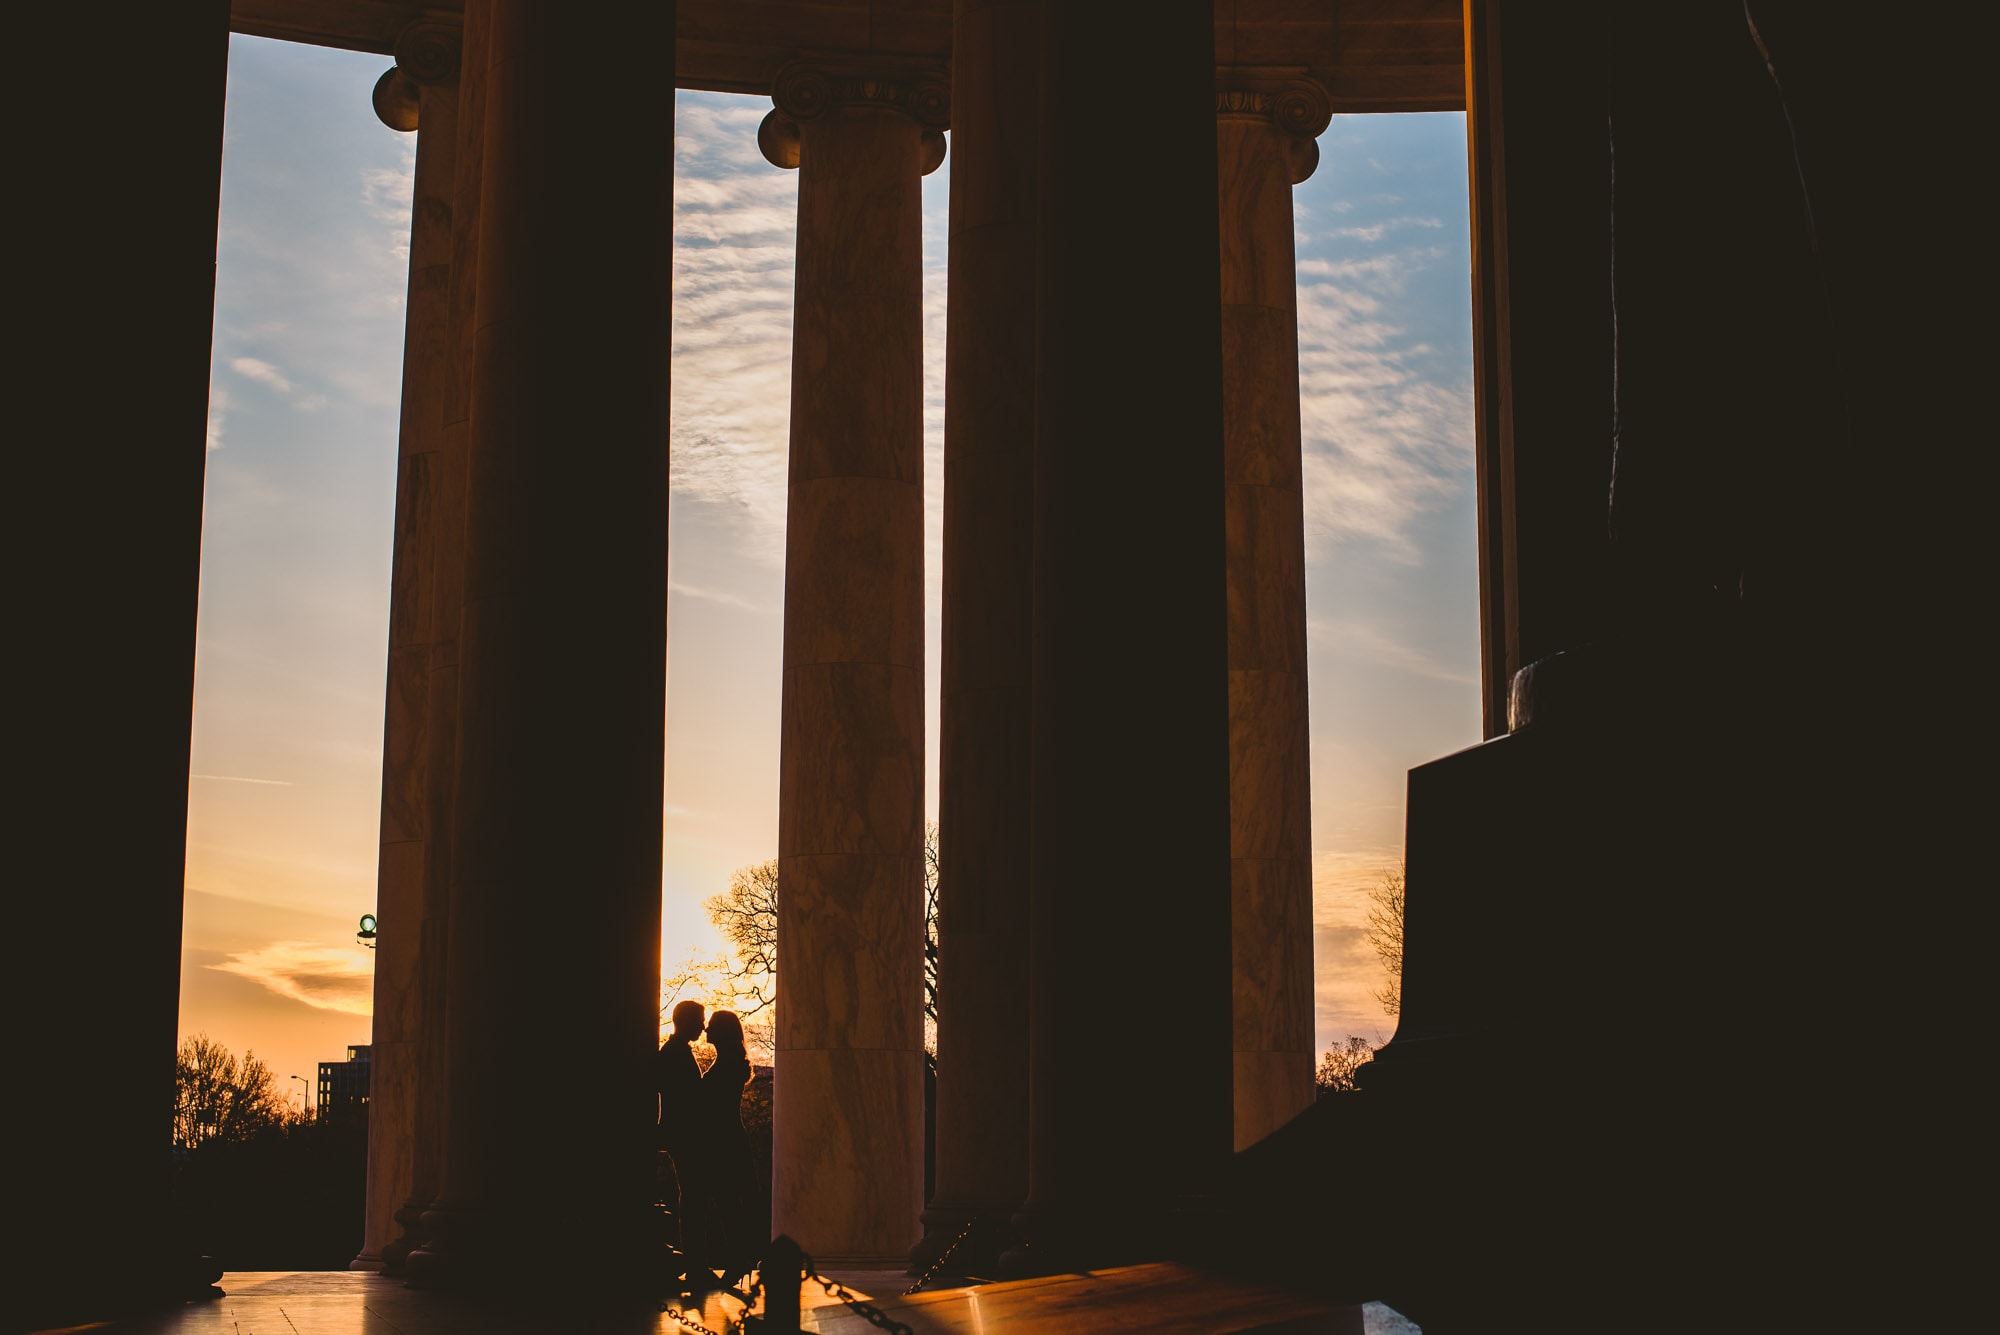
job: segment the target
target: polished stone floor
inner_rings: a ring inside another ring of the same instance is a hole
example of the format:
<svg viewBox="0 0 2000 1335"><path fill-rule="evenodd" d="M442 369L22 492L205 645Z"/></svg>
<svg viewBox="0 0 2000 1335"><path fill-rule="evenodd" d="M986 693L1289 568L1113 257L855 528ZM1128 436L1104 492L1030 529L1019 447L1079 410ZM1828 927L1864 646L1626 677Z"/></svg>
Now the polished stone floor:
<svg viewBox="0 0 2000 1335"><path fill-rule="evenodd" d="M836 1272L831 1277L919 1335L998 1335L1002 1332L1033 1332L1037 1335L1094 1335L1098 1332L1146 1332L1150 1335L1227 1335L1238 1332L1283 1332L1287 1335L1420 1335L1417 1328L1380 1304L1348 1308L1167 1263L900 1295L910 1280L899 1272ZM722 1335L735 1329L744 1311L741 1302L713 1294L700 1308L686 1307L686 1322L669 1313L616 1320L546 1311L532 1316L501 1301L484 1307L408 1289L399 1282L363 1272L247 1272L224 1275L220 1297L152 1318L65 1328L70 1335L342 1335L650 1335L704 1328ZM804 1295L804 1329L834 1335L858 1335L874 1329L866 1319L810 1283Z"/></svg>

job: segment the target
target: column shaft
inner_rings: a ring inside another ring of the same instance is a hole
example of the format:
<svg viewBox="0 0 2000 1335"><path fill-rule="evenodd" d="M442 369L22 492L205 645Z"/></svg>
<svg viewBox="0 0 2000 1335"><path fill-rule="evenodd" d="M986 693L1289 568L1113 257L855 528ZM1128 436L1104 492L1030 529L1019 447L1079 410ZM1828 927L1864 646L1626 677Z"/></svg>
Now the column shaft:
<svg viewBox="0 0 2000 1335"><path fill-rule="evenodd" d="M1144 24L1098 8L1050 6L1043 28L1032 734L1031 1195L1020 1219L1030 1242L1020 1267L1095 1264L1198 1245L1200 1201L1213 1192L1231 1147L1228 718L1217 184L1212 6L1180 3L1151 9ZM1127 70L1143 71L1147 94L1136 115Z"/></svg>
<svg viewBox="0 0 2000 1335"><path fill-rule="evenodd" d="M800 186L792 389L779 838L783 972L776 1013L778 1061L774 1108L774 1225L821 1259L900 1261L917 1238L922 1196L922 600L921 126L900 109L839 105L799 123Z"/></svg>
<svg viewBox="0 0 2000 1335"><path fill-rule="evenodd" d="M34 1222L11 1245L8 1313L23 1329L77 1324L151 1298L176 1302L190 1292L168 1255L182 1237L167 1204L180 966L190 736L229 5L130 6L91 30L87 96L65 61L24 62L20 105L65 108L22 142L24 178L43 184L62 210L10 287L10 307L34 333L13 365L27 419L19 428L10 530L24 572L14 618L23 736L15 740L27 800L14 814L24 842L50 865L18 877L19 938L43 965L14 970L19 1068L9 1119L20 1149L8 1171L7 1199ZM10 15L10 32L27 49L56 52L77 40L75 12L54 6Z"/></svg>
<svg viewBox="0 0 2000 1335"><path fill-rule="evenodd" d="M1271 94L1244 88L1226 99L1218 125L1221 249L1228 631L1234 1062L1234 1142L1238 1150L1264 1137L1312 1103L1314 1046L1311 850L1301 441L1292 193L1298 149L1312 146L1272 117Z"/></svg>
<svg viewBox="0 0 2000 1335"><path fill-rule="evenodd" d="M1026 1197L1028 1166L1027 986L1022 966L1028 947L1030 661L1032 586L1036 205L1039 0L959 1L954 18L953 157L946 392L941 673L939 945L935 1192L924 1214L926 1237L912 1259L927 1265L975 1219L1006 1221ZM987 1222L959 1248L955 1262L978 1272L1006 1241L1006 1229Z"/></svg>
<svg viewBox="0 0 2000 1335"><path fill-rule="evenodd" d="M458 648L465 575L466 504L481 185L482 180L489 8L476 0L467 6L461 37L444 360L440 406L440 444L433 466L432 620L425 687L426 750L424 803L428 824L419 921L418 1020L414 1033L416 1080L409 1191L395 1214L400 1233L383 1251L384 1270L401 1274L411 1250L428 1238L421 1215L436 1199L440 1185L442 1131L450 1098L447 1028L447 948L452 880L458 722Z"/></svg>
<svg viewBox="0 0 2000 1335"><path fill-rule="evenodd" d="M622 1299L648 1263L658 974L665 628L673 91L658 62L673 43L673 6L635 0L595 9L588 24L532 0L494 0L491 9L459 684L458 784L448 966L449 1105L434 1242L411 1257L413 1273L443 1281L506 1278L512 1289L576 1284L542 1263L556 1239L586 1240L598 1272L585 1296Z"/></svg>
<svg viewBox="0 0 2000 1335"><path fill-rule="evenodd" d="M433 820L429 805L429 675L436 626L437 542L448 324L454 169L457 144L457 82L452 79L411 88L418 118L405 335L385 703L380 849L375 905L382 926L375 960L367 1188L363 1246L352 1267L377 1270L384 1263L384 1248L396 1237L395 1213L412 1192L416 1114L421 1092L417 1042L426 1023L421 931ZM384 78L407 77L399 67Z"/></svg>

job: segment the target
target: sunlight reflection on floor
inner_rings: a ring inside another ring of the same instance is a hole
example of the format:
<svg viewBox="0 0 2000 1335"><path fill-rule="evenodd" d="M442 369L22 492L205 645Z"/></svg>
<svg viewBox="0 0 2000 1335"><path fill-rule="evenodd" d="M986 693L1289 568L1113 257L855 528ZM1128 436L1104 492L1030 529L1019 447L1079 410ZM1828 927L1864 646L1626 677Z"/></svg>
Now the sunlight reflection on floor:
<svg viewBox="0 0 2000 1335"><path fill-rule="evenodd" d="M1094 1335L1107 1329L1146 1330L1151 1335L1228 1335L1258 1331L1305 1335L1420 1335L1419 1328L1380 1304L1349 1308L1165 1263L901 1296L909 1277L893 1271L836 1271L829 1277L921 1335L1002 1335L1009 1331L1047 1335ZM666 1313L605 1319L557 1307L530 1312L504 1303L482 1305L409 1289L395 1280L364 1272L247 1272L225 1275L222 1296L151 1318L73 1328L103 1335L542 1335L651 1335L692 1329ZM803 1329L822 1335L861 1335L875 1327L813 1283L802 1292ZM746 1309L729 1293L710 1293L698 1308L673 1304L703 1328L722 1335L735 1329ZM577 1281L580 1299L589 1282L581 1269Z"/></svg>

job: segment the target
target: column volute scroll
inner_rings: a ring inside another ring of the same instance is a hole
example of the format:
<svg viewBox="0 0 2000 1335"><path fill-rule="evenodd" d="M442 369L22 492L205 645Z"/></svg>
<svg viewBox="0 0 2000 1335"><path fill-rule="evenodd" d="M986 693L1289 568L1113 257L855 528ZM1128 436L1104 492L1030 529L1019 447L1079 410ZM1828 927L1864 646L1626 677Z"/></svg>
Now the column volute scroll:
<svg viewBox="0 0 2000 1335"><path fill-rule="evenodd" d="M395 64L381 75L372 92L372 104L379 119L390 128L404 133L418 130L422 87L452 82L458 77L461 55L461 31L456 25L425 21L410 24L399 34L394 47Z"/></svg>
<svg viewBox="0 0 2000 1335"><path fill-rule="evenodd" d="M1331 101L1326 89L1303 70L1272 67L1224 67L1218 70L1216 101L1218 118L1269 121L1286 135L1292 185L1300 184L1310 178L1320 162L1316 139L1331 123Z"/></svg>
<svg viewBox="0 0 2000 1335"><path fill-rule="evenodd" d="M800 122L812 120L834 109L867 108L905 112L922 127L922 174L929 175L942 163L946 150L945 131L950 125L950 87L948 74L929 66L900 67L846 56L801 56L782 66L773 80L773 109L759 126L758 143L765 158L777 167L793 171L800 166Z"/></svg>

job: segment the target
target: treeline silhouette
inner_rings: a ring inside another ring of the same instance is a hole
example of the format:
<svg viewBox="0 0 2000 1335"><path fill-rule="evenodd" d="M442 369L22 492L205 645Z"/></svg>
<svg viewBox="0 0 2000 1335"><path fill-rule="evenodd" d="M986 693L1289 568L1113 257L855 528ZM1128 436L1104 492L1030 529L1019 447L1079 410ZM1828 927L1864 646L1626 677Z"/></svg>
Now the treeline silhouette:
<svg viewBox="0 0 2000 1335"><path fill-rule="evenodd" d="M366 1185L367 1105L337 1108L326 1119L308 1119L276 1092L267 1067L247 1051L240 1059L203 1034L184 1041L177 1064L172 1200L187 1242L231 1271L345 1269L361 1248Z"/></svg>

